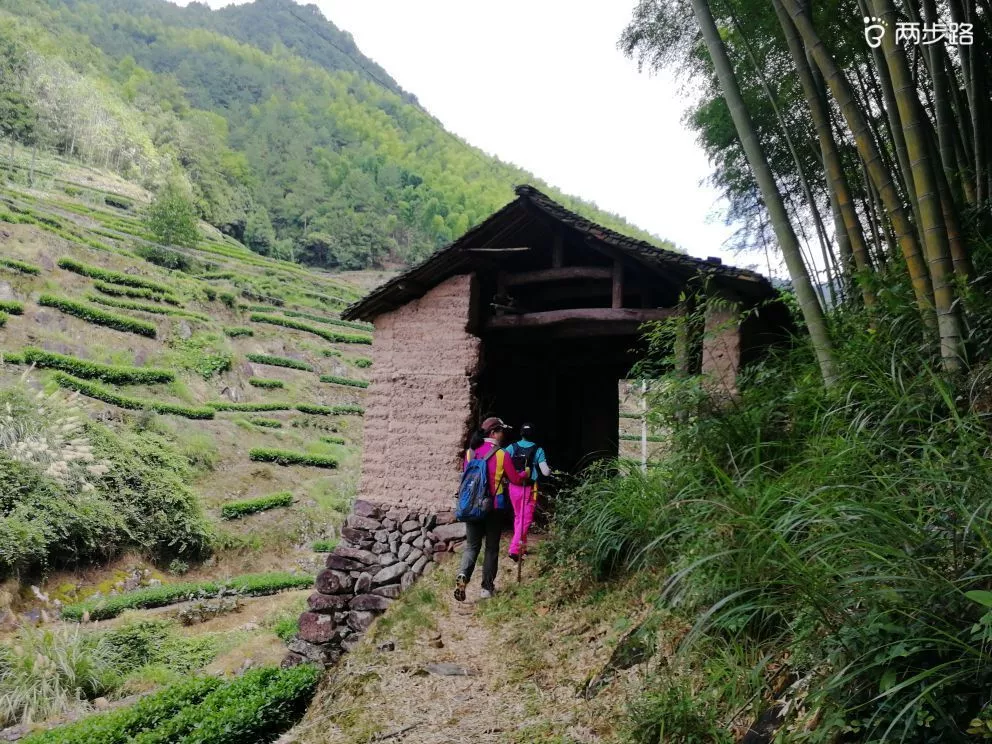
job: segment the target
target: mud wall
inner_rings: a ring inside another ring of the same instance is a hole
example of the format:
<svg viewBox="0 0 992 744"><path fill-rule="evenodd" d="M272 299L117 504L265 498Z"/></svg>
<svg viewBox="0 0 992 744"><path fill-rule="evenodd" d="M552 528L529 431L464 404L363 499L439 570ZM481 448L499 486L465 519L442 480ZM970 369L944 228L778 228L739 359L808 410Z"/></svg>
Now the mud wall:
<svg viewBox="0 0 992 744"><path fill-rule="evenodd" d="M472 378L479 364L480 340L468 331L474 288L474 274L450 278L426 293L423 297L376 318L372 354L374 361L372 383L367 393L364 423L363 463L358 498L385 507L400 507L423 511L450 508L458 486L459 461L472 415Z"/></svg>
<svg viewBox="0 0 992 744"><path fill-rule="evenodd" d="M737 392L737 378L741 360L741 335L740 331L739 308L736 304L723 302L710 305L705 311L705 326L702 347L702 374L706 379L706 383L716 395L734 396Z"/></svg>

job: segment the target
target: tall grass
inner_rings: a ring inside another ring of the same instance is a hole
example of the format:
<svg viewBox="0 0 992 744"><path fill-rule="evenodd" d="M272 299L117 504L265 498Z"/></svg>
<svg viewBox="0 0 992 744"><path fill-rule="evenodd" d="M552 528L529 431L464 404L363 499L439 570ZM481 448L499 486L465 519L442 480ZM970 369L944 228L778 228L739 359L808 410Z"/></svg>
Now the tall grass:
<svg viewBox="0 0 992 744"><path fill-rule="evenodd" d="M0 727L43 720L70 711L82 701L93 699L114 688L119 681L113 651L98 637L75 628L39 629L24 626L8 645L0 646Z"/></svg>
<svg viewBox="0 0 992 744"><path fill-rule="evenodd" d="M777 697L762 680L784 676L794 683L782 695L789 704L782 732L790 742L864 741L965 742L969 728L992 716L987 707L992 676L992 593L985 592L992 584L992 465L984 404L968 398L971 387L933 375L927 354L906 344L902 318L878 318L872 333L839 332L845 382L838 393L824 392L818 382L812 356L805 345L753 368L743 380L738 400L717 406L697 379L667 378L654 394L648 420L671 433L672 445L648 472L620 464L600 465L560 498L552 556L562 563L578 563L601 577L650 565L668 565L669 578L658 594L659 609L682 616L692 628L680 642L681 659L699 671L718 648L735 671L728 677L751 680L748 686L716 684L709 673L696 677L695 685L706 688L686 697L668 678L648 687L647 702L634 707L632 730L651 734L634 741L653 741L666 720L720 721L724 729L738 719L753 720L763 700Z"/></svg>

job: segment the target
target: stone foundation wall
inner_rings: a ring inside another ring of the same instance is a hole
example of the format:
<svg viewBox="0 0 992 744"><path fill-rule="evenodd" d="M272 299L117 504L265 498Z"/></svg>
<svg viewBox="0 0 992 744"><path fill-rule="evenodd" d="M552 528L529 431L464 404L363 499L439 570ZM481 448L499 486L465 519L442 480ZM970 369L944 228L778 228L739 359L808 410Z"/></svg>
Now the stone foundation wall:
<svg viewBox="0 0 992 744"><path fill-rule="evenodd" d="M459 462L472 415L472 378L479 364L480 340L468 331L474 275L454 276L427 292L423 297L376 318L372 354L374 361L373 374L365 405L362 473L358 494L359 498L370 502L414 509L420 512L450 508L459 483Z"/></svg>
<svg viewBox="0 0 992 744"><path fill-rule="evenodd" d="M387 609L400 594L431 569L440 554L453 551L465 538L465 524L456 522L452 511L415 510L358 500L341 531L341 542L326 558L326 568L316 578L316 590L308 599L308 610L300 616L298 636L290 642L284 665L293 665L308 660L327 665L332 664L358 643L375 618Z"/></svg>

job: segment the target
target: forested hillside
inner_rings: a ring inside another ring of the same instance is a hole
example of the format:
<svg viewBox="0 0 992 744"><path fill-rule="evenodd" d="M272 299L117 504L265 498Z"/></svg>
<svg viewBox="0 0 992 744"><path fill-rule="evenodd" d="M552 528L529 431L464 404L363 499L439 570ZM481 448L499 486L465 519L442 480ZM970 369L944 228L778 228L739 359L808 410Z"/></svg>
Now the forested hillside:
<svg viewBox="0 0 992 744"><path fill-rule="evenodd" d="M301 7L289 0L264 0L215 12L196 2L184 9L160 0L11 0L0 11L0 136L116 171L153 189L177 178L190 190L201 218L260 253L322 267L357 268L417 260L466 231L512 198L512 186L527 181L546 187L531 174L490 157L448 133L379 67L360 54L351 37L323 18L314 6ZM618 230L650 238L623 221L576 199L562 198L568 206Z"/></svg>

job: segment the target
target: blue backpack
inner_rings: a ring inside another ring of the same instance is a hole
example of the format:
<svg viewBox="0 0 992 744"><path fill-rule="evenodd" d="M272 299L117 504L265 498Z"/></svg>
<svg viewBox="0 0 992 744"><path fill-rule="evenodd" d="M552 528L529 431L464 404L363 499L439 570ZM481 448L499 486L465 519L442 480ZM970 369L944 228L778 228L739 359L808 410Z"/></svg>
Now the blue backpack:
<svg viewBox="0 0 992 744"><path fill-rule="evenodd" d="M488 461L499 449L494 446L484 457L476 458L473 453L466 453L467 462L462 477L457 496L458 501L455 516L458 521L469 522L481 521L493 510L493 498L488 487Z"/></svg>

